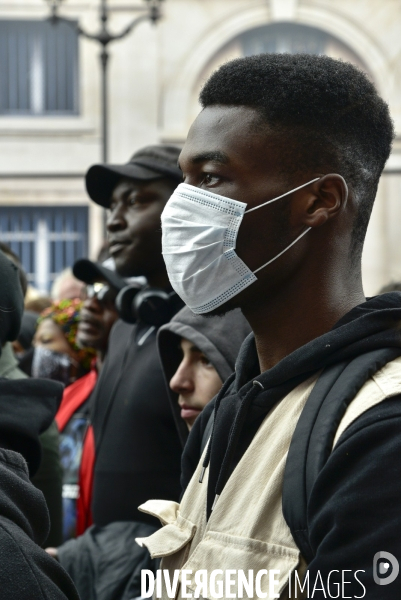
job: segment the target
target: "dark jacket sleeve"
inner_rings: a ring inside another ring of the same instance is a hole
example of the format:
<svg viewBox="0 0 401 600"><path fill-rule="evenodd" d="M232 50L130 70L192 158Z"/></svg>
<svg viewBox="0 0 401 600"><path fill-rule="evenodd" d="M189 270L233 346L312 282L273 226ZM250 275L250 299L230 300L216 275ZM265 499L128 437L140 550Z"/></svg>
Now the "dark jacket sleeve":
<svg viewBox="0 0 401 600"><path fill-rule="evenodd" d="M22 456L14 452L0 449L0 598L10 600L78 600L78 595L71 580L59 564L40 547L46 538L49 530L49 518L43 494L29 482L27 466Z"/></svg>
<svg viewBox="0 0 401 600"><path fill-rule="evenodd" d="M0 559L2 566L0 570L0 593L2 598L9 600L79 600L78 596L70 579L56 560L52 558L34 544L31 540L27 540L13 523L8 522L0 517Z"/></svg>
<svg viewBox="0 0 401 600"><path fill-rule="evenodd" d="M52 424L45 432L40 435L40 439L42 450L42 458L40 466L37 472L31 479L32 482L44 495L49 512L51 525L49 535L43 547L52 546L56 547L62 543L62 469L59 448L60 443L58 430L56 422L54 420Z"/></svg>
<svg viewBox="0 0 401 600"><path fill-rule="evenodd" d="M131 600L141 596L141 569L156 570L156 561L151 559L147 549L141 547L135 542L135 538L149 536L159 528L148 524L135 522L120 521L111 523L103 527L91 526L80 537L68 541L58 548L58 552L60 563L70 576L74 583L82 600L107 600L114 598L121 600Z"/></svg>
<svg viewBox="0 0 401 600"><path fill-rule="evenodd" d="M360 417L343 433L330 457L314 484L308 505L309 533L315 557L309 565L310 597L319 598L330 597L327 590L327 582L330 571L338 570L330 575L331 595L336 597L365 597L371 600L392 600L401 597L401 575L393 582L386 585L375 583L373 576L373 563L376 553L383 551L390 553L401 563L401 396L379 404ZM320 575L325 586L325 593L317 590L312 597L312 590L317 580L316 590L321 589ZM382 582L393 569L387 566L387 572L379 576Z"/></svg>

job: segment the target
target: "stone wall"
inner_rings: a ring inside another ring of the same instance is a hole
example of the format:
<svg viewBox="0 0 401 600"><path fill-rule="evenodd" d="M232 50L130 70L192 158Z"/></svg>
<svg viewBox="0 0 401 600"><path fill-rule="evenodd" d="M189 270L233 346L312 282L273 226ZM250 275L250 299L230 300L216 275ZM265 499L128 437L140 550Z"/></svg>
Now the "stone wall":
<svg viewBox="0 0 401 600"><path fill-rule="evenodd" d="M334 55L343 48L345 58L349 57L366 68L382 95L389 103L398 134L401 135L401 5L397 0L267 0L164 0L164 19L156 26L143 22L124 40L111 45L109 92L110 110L110 162L125 162L136 149L149 143L164 142L183 143L189 126L198 110L197 93L208 74L222 62L241 54L240 36L253 28L280 22L292 22L321 29L338 41ZM83 38L80 42L80 115L73 117L0 117L0 204L35 202L56 204L68 197L72 202L87 203L81 176L90 165L101 160L99 47L94 43ZM401 230L401 138L399 136L381 182L363 257L364 281L367 294L373 294L390 279L401 279L401 251L399 241ZM0 0L0 18L43 18L48 14L45 0ZM70 18L78 18L85 28L95 32L98 22L98 0L64 0L62 14ZM112 30L118 32L135 16L142 0L109 0ZM93 256L99 246L102 234L101 210L94 207L91 214L90 249Z"/></svg>

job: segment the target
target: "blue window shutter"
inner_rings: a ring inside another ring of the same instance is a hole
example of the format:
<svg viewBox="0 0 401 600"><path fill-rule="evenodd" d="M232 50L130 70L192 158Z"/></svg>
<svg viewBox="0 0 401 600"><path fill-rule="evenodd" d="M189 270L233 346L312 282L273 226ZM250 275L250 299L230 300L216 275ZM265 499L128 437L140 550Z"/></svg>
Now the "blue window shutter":
<svg viewBox="0 0 401 600"><path fill-rule="evenodd" d="M20 258L29 281L33 285L38 285L39 280L43 286L40 292L49 292L52 284L58 273L67 267L71 267L76 260L88 256L88 208L84 206L41 207L23 206L0 206L0 235L3 242L8 244ZM46 243L40 247L45 254L37 256L38 232L46 230ZM44 265L48 266L43 280L41 269Z"/></svg>
<svg viewBox="0 0 401 600"><path fill-rule="evenodd" d="M78 114L78 35L74 22L65 23L61 21L54 24L48 20L41 21L13 20L0 20L0 114L27 115Z"/></svg>

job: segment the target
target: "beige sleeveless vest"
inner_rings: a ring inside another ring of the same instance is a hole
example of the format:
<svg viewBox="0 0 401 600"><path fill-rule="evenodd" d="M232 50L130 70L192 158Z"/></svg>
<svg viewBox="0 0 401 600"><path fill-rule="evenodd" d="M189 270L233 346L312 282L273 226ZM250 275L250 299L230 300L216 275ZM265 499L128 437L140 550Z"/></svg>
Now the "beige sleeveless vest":
<svg viewBox="0 0 401 600"><path fill-rule="evenodd" d="M180 505L172 501L150 500L141 506L140 510L158 517L164 526L150 537L137 539L139 544L148 548L152 558L163 557L161 568L169 570L171 581L175 570L192 570L192 583L189 587L193 594L195 590L194 573L199 570L206 570L209 574L214 570L242 570L247 574L250 568L256 573L263 569L280 571L275 577L278 583L273 590L284 600L289 580L296 570L300 580L307 568L282 514L282 489L285 464L292 436L301 413L317 379L315 374L292 391L270 411L224 488L208 521L206 517L207 470L202 483L199 482L202 460L188 486ZM365 384L348 408L338 429L334 445L343 431L364 411L387 398L401 393L401 358L397 358L375 374ZM270 600L268 576L261 579L261 588ZM162 599L168 600L167 590L163 586ZM208 587L206 598L214 598ZM182 599L179 588L176 599ZM235 586L230 589L237 595Z"/></svg>

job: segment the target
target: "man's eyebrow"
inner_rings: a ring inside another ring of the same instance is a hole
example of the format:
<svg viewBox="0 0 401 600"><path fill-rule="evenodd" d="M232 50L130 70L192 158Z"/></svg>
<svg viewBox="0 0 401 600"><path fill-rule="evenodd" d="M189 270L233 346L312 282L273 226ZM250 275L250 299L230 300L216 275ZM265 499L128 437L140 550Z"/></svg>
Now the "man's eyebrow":
<svg viewBox="0 0 401 600"><path fill-rule="evenodd" d="M200 153L189 158L190 163L197 164L209 161L219 162L220 163L225 164L229 163L229 159L228 155L223 152L219 151L210 151L206 152ZM181 169L179 162L178 165Z"/></svg>

